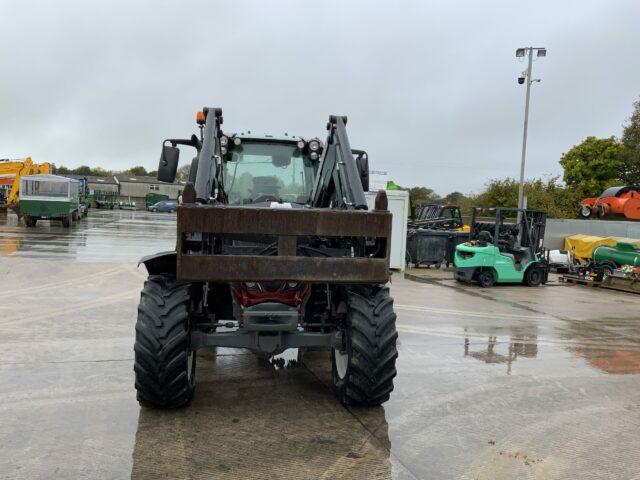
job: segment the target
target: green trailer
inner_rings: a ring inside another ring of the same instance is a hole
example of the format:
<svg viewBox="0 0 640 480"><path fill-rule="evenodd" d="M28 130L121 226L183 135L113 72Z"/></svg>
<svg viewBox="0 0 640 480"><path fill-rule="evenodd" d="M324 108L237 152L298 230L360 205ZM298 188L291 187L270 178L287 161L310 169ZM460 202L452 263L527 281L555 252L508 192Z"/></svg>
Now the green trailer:
<svg viewBox="0 0 640 480"><path fill-rule="evenodd" d="M39 219L58 220L67 228L71 226L74 221L81 218L81 206L79 200L80 181L74 179L55 175L38 174L38 175L23 176L20 180L20 214L27 227L34 227Z"/></svg>
<svg viewBox="0 0 640 480"><path fill-rule="evenodd" d="M113 209L119 205L118 198L118 192L114 191L100 190L95 190L93 196L94 201L96 208L101 209Z"/></svg>

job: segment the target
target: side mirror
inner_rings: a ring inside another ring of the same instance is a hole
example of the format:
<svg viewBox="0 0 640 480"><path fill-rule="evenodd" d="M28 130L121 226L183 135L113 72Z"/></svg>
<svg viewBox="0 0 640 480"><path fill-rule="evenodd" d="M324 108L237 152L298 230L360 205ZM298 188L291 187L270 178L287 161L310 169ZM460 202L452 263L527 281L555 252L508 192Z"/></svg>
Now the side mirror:
<svg viewBox="0 0 640 480"><path fill-rule="evenodd" d="M369 192L369 172L368 155L365 153L356 156L356 164L364 192Z"/></svg>
<svg viewBox="0 0 640 480"><path fill-rule="evenodd" d="M175 182L179 159L179 148L172 146L163 145L159 164L157 177L159 181L170 183Z"/></svg>

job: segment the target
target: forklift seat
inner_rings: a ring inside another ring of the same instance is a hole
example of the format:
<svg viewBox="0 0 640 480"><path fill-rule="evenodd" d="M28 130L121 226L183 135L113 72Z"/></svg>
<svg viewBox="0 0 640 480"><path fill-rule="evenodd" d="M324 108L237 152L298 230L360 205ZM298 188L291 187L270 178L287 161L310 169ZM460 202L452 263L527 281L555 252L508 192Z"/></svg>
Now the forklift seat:
<svg viewBox="0 0 640 480"><path fill-rule="evenodd" d="M500 251L503 252L510 253L515 249L516 237L513 235L509 234L501 237L498 242Z"/></svg>
<svg viewBox="0 0 640 480"><path fill-rule="evenodd" d="M518 269L518 265L516 260L514 254L506 252L500 252L501 255L507 257L511 259L516 269Z"/></svg>
<svg viewBox="0 0 640 480"><path fill-rule="evenodd" d="M522 267L528 263L532 259L530 249L526 247L521 247L519 246L514 248L512 256L514 259L514 265L517 270L521 270Z"/></svg>
<svg viewBox="0 0 640 480"><path fill-rule="evenodd" d="M493 237L489 231L483 230L478 234L477 239L478 244L482 246L486 246L493 243Z"/></svg>

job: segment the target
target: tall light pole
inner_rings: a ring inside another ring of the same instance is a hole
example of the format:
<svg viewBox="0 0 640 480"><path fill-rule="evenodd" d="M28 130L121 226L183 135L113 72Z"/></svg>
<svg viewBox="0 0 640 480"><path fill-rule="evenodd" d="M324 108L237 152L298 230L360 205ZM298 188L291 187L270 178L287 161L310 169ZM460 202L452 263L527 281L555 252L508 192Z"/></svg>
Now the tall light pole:
<svg viewBox="0 0 640 480"><path fill-rule="evenodd" d="M540 47L526 47L516 49L516 57L522 58L528 55L528 67L526 71L522 72L518 78L518 83L522 84L526 82L526 90L525 113L523 135L520 175L518 198L518 209L524 208L524 180L528 123L530 96L530 91L532 83L536 82L540 82L540 79L532 79L532 63L534 49L538 57L546 57L546 48Z"/></svg>

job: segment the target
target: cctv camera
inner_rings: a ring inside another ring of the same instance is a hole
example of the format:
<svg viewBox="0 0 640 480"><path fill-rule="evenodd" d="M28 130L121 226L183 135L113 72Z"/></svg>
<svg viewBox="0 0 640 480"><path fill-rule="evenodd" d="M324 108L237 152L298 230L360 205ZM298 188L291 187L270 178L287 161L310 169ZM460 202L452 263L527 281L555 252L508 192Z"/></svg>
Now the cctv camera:
<svg viewBox="0 0 640 480"><path fill-rule="evenodd" d="M518 84L524 84L525 80L525 77L523 76L519 76L518 79Z"/></svg>

